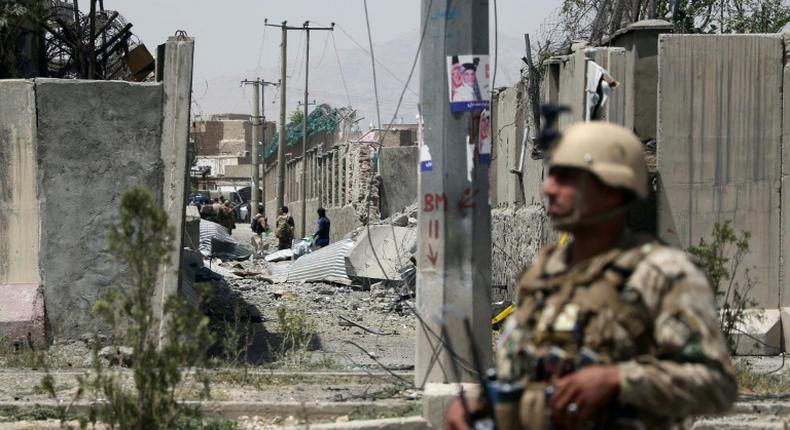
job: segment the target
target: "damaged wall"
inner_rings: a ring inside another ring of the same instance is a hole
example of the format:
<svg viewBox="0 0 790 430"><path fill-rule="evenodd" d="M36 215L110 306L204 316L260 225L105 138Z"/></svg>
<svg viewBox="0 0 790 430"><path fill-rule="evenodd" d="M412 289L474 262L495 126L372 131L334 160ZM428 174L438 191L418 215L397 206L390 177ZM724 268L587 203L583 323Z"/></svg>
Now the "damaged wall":
<svg viewBox="0 0 790 430"><path fill-rule="evenodd" d="M317 209L321 206L327 209L327 215L332 222L331 240L335 241L362 225L367 216L367 198L372 171L368 145L351 142L326 148L321 147L309 150L306 155L306 190L307 200L305 204L307 213L305 223L307 232L295 232L300 238L304 233L313 234L317 218ZM302 186L301 188L303 162L301 157L294 159L288 157L286 161L284 202L296 222L297 230L301 223ZM266 215L269 220L276 220L277 169L276 165L268 168L264 175L263 187L265 187ZM370 203L371 219L375 220L379 219L379 205L378 188L374 188ZM416 160L414 168L416 176Z"/></svg>
<svg viewBox="0 0 790 430"><path fill-rule="evenodd" d="M381 217L386 218L412 204L417 200L417 178L418 150L417 146L407 146L405 147L383 147L379 155L380 159L381 195Z"/></svg>
<svg viewBox="0 0 790 430"><path fill-rule="evenodd" d="M531 159L532 141L523 146L525 134L535 136L535 128L523 81L498 93L493 104L493 138L491 174L491 216L492 234L491 281L493 286L507 286L512 294L519 273L530 264L540 248L550 240L556 238L547 219L540 195L540 186L544 172L542 160ZM513 173L520 168L521 174Z"/></svg>
<svg viewBox="0 0 790 430"><path fill-rule="evenodd" d="M162 87L156 84L135 84L120 82L60 80L41 79L36 81L38 172L41 214L41 277L50 326L54 335L77 336L85 332L85 323L91 307L108 286L121 284L126 275L113 256L108 253L107 231L110 225L117 222L121 194L135 186L144 186L162 204L163 167L160 152ZM68 247L77 247L81 252L69 252Z"/></svg>
<svg viewBox="0 0 790 430"><path fill-rule="evenodd" d="M96 329L90 308L108 287L123 284L126 279L123 266L108 252L107 228L118 221L121 195L133 187L141 185L150 191L155 201L162 205L174 230L174 246L169 255L171 263L160 268L154 310L159 317L162 300L175 293L178 286L186 190L190 94L194 42L190 39L170 38L166 44L162 81L157 83L39 79L24 81L0 81L0 210L0 317L0 337L8 339L14 328L35 326L34 341L44 338L43 309L38 296L29 294L29 289L43 289L49 339L65 340L76 339ZM28 314L18 312L19 308L30 309Z"/></svg>

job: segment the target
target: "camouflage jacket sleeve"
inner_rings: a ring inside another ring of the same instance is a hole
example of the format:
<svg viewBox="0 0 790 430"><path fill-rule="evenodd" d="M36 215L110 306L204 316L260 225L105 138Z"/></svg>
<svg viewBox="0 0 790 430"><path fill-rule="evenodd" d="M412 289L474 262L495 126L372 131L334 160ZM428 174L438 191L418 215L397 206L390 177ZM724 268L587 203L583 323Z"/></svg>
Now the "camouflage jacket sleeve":
<svg viewBox="0 0 790 430"><path fill-rule="evenodd" d="M719 324L713 294L704 275L691 262L682 251L661 247L652 252L639 264L625 286L640 292L654 322L653 331L657 349L655 356L639 358L618 364L621 382L620 399L623 403L661 415L678 417L720 412L730 407L737 395L735 374Z"/></svg>

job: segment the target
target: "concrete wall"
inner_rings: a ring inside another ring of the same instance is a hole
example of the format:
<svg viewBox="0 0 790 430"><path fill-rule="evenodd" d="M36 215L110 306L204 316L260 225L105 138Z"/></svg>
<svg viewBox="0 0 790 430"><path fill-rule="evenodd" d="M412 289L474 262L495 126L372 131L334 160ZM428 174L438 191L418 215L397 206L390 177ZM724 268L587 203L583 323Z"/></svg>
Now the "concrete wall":
<svg viewBox="0 0 790 430"><path fill-rule="evenodd" d="M659 44L658 121L658 169L661 180L658 207L658 232L660 237L672 244L684 248L710 237L714 223L732 219L736 228L751 232L750 252L744 263L755 283L751 294L758 307L776 308L780 298L781 195L780 184L782 128L784 44L780 35L692 36L663 35Z"/></svg>
<svg viewBox="0 0 790 430"><path fill-rule="evenodd" d="M96 329L90 308L109 286L119 286L127 282L125 268L108 251L107 231L110 225L118 222L120 199L124 192L138 185L147 188L166 213L175 233L169 263L160 267L153 306L159 317L163 301L178 290L179 281L187 170L187 153L193 41L171 38L165 46L164 82L140 84L117 81L95 81L40 79L32 81L0 81L0 239L0 336L6 336L10 327L24 327L25 321L11 320L20 308L29 308L28 322L43 318L43 306L36 305L37 295L12 293L42 287L50 339L75 339ZM42 323L40 333L32 333L36 339L44 338Z"/></svg>
<svg viewBox="0 0 790 430"><path fill-rule="evenodd" d="M306 179L306 194L307 192L305 227L306 233L313 234L317 217L316 209L322 206L327 210L327 215L332 222L331 237L333 241L341 238L349 232L362 225L367 213L367 198L372 171L368 151L368 145L351 142L318 150L312 149L307 152L305 163L301 158L286 161L284 202L296 222L298 235L302 235L300 228L302 217L302 189L301 185L303 164L307 166ZM278 209L276 203L277 169L275 164L265 172L263 182L265 197L266 217L271 220L275 220ZM371 218L375 220L380 218L378 190L376 186L370 200ZM396 154L405 148L386 148ZM413 163L416 172L416 157Z"/></svg>
<svg viewBox="0 0 790 430"><path fill-rule="evenodd" d="M39 284L39 211L36 182L37 178L37 162L35 98L33 81L2 81L0 88L0 146L0 215L0 288L14 288L6 284L25 283Z"/></svg>
<svg viewBox="0 0 790 430"><path fill-rule="evenodd" d="M507 286L511 294L520 274L529 266L543 245L557 238L556 234L551 226L545 213L545 209L540 205L494 207L491 214L492 220L492 236L491 281L493 286ZM515 299L515 294L510 297Z"/></svg>
<svg viewBox="0 0 790 430"><path fill-rule="evenodd" d="M108 286L119 285L127 276L107 250L107 230L112 223L117 222L121 194L134 186L145 186L162 204L163 166L160 151L162 88L157 84L133 84L118 82L55 80L36 80L38 170L41 216L41 276L50 327L54 336L77 337L85 332L91 307ZM80 252L72 252L75 246Z"/></svg>
<svg viewBox="0 0 790 430"><path fill-rule="evenodd" d="M609 42L609 46L625 48L624 90L619 92L627 97L624 121L623 125L631 129L644 140L656 137L656 121L658 61L658 39L661 34L672 32L672 24L662 20L647 20L634 23L616 34Z"/></svg>
<svg viewBox="0 0 790 430"><path fill-rule="evenodd" d="M417 201L417 178L418 150L417 146L408 146L406 147L384 147L379 154L379 159L381 182L381 217L386 218Z"/></svg>
<svg viewBox="0 0 790 430"><path fill-rule="evenodd" d="M514 287L522 270L526 268L543 245L556 238L546 216L540 194L540 187L544 172L542 160L533 160L531 156L533 141L529 140L526 148L521 145L529 128L529 135L534 138L536 129L526 95L524 82L519 82L514 86L500 92L495 99L492 107L493 135L491 176L491 244L491 285L508 287L510 298L514 298ZM521 175L511 172L519 168L522 150L526 151Z"/></svg>

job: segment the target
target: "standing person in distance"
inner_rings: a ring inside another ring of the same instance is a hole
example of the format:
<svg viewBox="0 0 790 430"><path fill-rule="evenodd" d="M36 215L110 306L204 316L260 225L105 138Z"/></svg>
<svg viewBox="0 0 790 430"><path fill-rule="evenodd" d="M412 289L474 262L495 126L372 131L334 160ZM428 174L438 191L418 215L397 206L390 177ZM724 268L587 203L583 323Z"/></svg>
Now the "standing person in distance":
<svg viewBox="0 0 790 430"><path fill-rule="evenodd" d="M324 208L320 208L317 210L318 218L316 225L316 231L313 236L314 240L314 243L317 248L321 248L327 246L330 242L330 228L331 224L330 220L326 216L326 211Z"/></svg>
<svg viewBox="0 0 790 430"><path fill-rule="evenodd" d="M294 225L295 223L292 217L288 215L288 206L283 206L280 210L276 221L275 234L278 240L278 250L291 249L294 235Z"/></svg>

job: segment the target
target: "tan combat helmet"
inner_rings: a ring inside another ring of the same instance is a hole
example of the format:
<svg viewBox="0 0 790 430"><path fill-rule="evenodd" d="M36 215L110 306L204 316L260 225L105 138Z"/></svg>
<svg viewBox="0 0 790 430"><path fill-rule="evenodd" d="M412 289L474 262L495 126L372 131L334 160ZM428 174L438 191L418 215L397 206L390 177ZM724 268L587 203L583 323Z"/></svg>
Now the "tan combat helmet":
<svg viewBox="0 0 790 430"><path fill-rule="evenodd" d="M647 178L647 171L642 144L632 132L618 125L599 121L575 124L564 131L549 160L549 167L558 166L578 168L590 172L607 185L628 190L641 200L648 197Z"/></svg>
<svg viewBox="0 0 790 430"><path fill-rule="evenodd" d="M637 199L644 199L648 197L647 176L647 169L642 145L634 133L618 125L599 121L574 124L566 129L551 153L548 163L549 167L569 167L587 171L609 186L624 189L632 193ZM584 190L577 196L578 200L573 214L564 218L551 220L557 229L563 229L579 223L591 224L626 210L628 205L594 217L582 220L579 212Z"/></svg>

